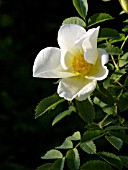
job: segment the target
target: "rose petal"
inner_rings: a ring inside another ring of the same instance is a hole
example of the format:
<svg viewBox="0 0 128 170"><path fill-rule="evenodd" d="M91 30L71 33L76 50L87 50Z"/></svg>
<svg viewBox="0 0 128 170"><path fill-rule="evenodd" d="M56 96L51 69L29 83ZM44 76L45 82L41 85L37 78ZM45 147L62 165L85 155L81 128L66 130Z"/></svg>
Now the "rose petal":
<svg viewBox="0 0 128 170"><path fill-rule="evenodd" d="M93 64L95 64L96 61L98 56L97 47L97 40L99 29L99 27L95 28L94 28L87 31L86 36L84 40L82 45L85 52L84 53L84 57L87 62Z"/></svg>
<svg viewBox="0 0 128 170"><path fill-rule="evenodd" d="M61 52L59 48L51 47L47 47L49 48L46 48L40 51L35 60L33 68L33 77L50 78L61 78L74 76L74 74L70 72L64 70L61 65L60 62L60 58Z"/></svg>
<svg viewBox="0 0 128 170"><path fill-rule="evenodd" d="M108 61L108 54L105 50L99 49L98 48L99 56L94 66L93 64L91 67L91 69L87 76L84 76L87 78L93 80L102 80L106 78L108 74L109 71L108 70L106 66L103 65L106 64Z"/></svg>
<svg viewBox="0 0 128 170"><path fill-rule="evenodd" d="M80 76L76 76L76 77L65 78L60 81L59 84L57 92L58 92L59 96L65 98L65 99L70 101L74 99L75 98L77 98L79 100L85 100L94 90L96 86L96 82L98 82L94 80L94 81L83 78L85 77Z"/></svg>
<svg viewBox="0 0 128 170"><path fill-rule="evenodd" d="M86 32L84 28L80 26L73 24L66 24L62 26L58 32L58 43L60 47L63 51L68 51L73 55L77 55L75 54L79 53L79 48L76 48L75 42L82 37L83 37L83 36Z"/></svg>

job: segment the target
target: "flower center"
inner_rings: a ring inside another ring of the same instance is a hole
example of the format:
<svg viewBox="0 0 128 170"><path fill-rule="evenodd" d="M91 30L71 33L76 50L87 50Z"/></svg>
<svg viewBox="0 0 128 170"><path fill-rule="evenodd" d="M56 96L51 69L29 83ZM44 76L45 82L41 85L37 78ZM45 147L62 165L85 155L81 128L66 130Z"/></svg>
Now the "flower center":
<svg viewBox="0 0 128 170"><path fill-rule="evenodd" d="M73 59L72 63L73 71L75 74L79 74L86 75L89 71L91 67L91 64L84 60L84 56L82 55L77 55L79 56L75 56Z"/></svg>

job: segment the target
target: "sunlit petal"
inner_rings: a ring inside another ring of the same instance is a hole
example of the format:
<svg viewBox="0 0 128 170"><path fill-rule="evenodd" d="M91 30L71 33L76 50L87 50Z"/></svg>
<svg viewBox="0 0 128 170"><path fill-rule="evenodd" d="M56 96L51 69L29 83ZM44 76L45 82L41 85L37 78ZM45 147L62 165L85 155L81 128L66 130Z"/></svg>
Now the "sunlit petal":
<svg viewBox="0 0 128 170"><path fill-rule="evenodd" d="M67 77L74 76L74 74L70 72L65 71L62 67L60 63L60 57L61 53L60 49L52 47L47 47L49 48L46 48L40 51L35 60L33 68L33 75L34 77L49 78L62 78Z"/></svg>
<svg viewBox="0 0 128 170"><path fill-rule="evenodd" d="M65 98L65 99L70 101L74 99L75 98L77 98L79 100L83 100L87 98L90 93L92 93L92 90L93 92L96 86L96 81L92 81L84 78L85 77L80 76L76 76L76 77L65 78L60 81L57 92L58 92L59 96Z"/></svg>

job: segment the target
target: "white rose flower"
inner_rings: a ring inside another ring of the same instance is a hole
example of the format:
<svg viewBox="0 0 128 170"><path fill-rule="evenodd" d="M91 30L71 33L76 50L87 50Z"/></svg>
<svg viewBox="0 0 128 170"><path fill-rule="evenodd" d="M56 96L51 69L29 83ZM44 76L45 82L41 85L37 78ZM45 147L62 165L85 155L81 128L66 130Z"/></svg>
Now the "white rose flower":
<svg viewBox="0 0 128 170"><path fill-rule="evenodd" d="M61 27L58 32L58 43L61 48L52 47L48 47L40 51L35 60L33 68L33 76L43 78L59 78L61 79L58 86L57 92L59 96L64 98L70 101L75 98L81 101L86 99L96 88L97 81L102 80L106 78L108 74L108 70L105 65L108 61L108 53L104 50L97 47L97 40L99 29L99 27L90 29L86 32L86 31L83 27L73 24L66 24Z"/></svg>

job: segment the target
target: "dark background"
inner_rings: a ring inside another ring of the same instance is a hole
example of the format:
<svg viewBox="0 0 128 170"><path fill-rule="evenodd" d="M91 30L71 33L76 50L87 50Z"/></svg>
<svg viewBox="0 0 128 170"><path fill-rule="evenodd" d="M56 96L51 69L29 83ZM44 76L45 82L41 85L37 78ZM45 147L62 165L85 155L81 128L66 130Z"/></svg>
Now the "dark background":
<svg viewBox="0 0 128 170"><path fill-rule="evenodd" d="M43 163L43 162L40 158L47 150L55 146L69 134L71 135L79 126L78 123L82 123L77 117L60 123L51 128L51 120L46 117L35 119L34 116L36 105L41 99L55 93L57 85L53 85L53 80L49 79L38 79L32 77L32 70L34 59L40 50L48 46L58 46L57 41L57 33L60 26L64 19L73 16L79 16L74 8L71 0L46 0L48 1L40 0L0 0L0 68L1 72L0 79L0 104L1 102L0 113L0 170L32 170ZM116 18L122 10L118 1L119 0L113 0L110 2L105 3L100 0L89 0L89 8L88 17L97 12L105 12L110 14ZM121 29L120 24L124 15L119 16L119 20L107 22L105 26L119 30ZM76 119L77 124L73 125ZM70 124L67 127L67 125L70 120ZM61 128L61 134L59 133Z"/></svg>

